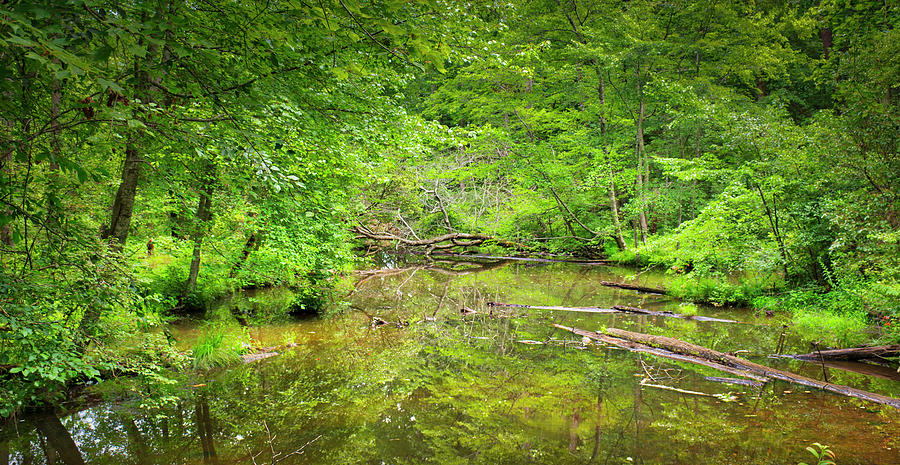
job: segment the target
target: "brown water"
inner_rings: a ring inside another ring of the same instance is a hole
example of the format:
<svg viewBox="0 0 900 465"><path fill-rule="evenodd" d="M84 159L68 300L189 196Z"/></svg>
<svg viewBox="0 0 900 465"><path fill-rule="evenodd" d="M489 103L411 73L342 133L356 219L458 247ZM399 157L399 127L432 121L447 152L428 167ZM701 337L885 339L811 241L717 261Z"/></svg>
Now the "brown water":
<svg viewBox="0 0 900 465"><path fill-rule="evenodd" d="M900 464L900 411L779 381L761 387L725 384L705 378L731 376L706 368L583 343L580 338L551 327L551 322L593 330L605 326L673 336L723 351L747 350L741 356L822 379L823 367L768 357L785 338L785 352L807 352L805 344L781 328L782 321L731 308L699 307L698 314L742 321L745 325L664 318L489 307L486 302L570 306L631 305L655 310L692 311L676 299L598 286L600 280L619 280L646 285L664 285L666 276L607 267L500 262L487 265L413 266L357 274L355 288L335 316L251 326L249 333L258 345L299 344L276 357L202 374L186 375L171 385L152 380L104 383L89 390L91 397L104 393L104 400L69 406L69 411L27 418L5 428L0 440L0 464L151 464L199 463L315 464L622 463L709 464L791 464L816 461L804 448L814 442L831 445L839 464ZM829 367L830 381L900 397L900 384L886 369L876 378ZM284 306L285 291L276 289L233 298L221 308L273 315ZM198 321L172 325L180 344L188 348L196 337ZM374 317L390 324L372 327ZM478 313L463 317L462 307Z"/></svg>

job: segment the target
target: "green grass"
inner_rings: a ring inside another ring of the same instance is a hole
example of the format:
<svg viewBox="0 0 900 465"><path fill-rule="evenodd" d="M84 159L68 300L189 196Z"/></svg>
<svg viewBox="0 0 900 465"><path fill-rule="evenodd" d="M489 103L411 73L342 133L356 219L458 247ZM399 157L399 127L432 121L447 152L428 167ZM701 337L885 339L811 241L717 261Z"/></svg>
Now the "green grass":
<svg viewBox="0 0 900 465"><path fill-rule="evenodd" d="M223 326L213 325L204 329L192 349L193 365L195 369L203 370L230 365L239 361L241 354L246 350L248 337L245 332L238 329L229 329Z"/></svg>
<svg viewBox="0 0 900 465"><path fill-rule="evenodd" d="M866 312L859 310L840 312L830 310L802 308L794 312L794 325L799 334L806 340L818 342L829 347L854 347L866 344L873 337L869 330L868 319Z"/></svg>
<svg viewBox="0 0 900 465"><path fill-rule="evenodd" d="M835 289L824 293L822 289L812 289L796 290L783 295L757 299L752 303L758 308L785 311L793 313L793 325L798 334L805 340L822 344L829 347L853 347L888 342L892 339L889 326L879 328L871 322L872 317L862 296L866 294L859 289L853 288Z"/></svg>

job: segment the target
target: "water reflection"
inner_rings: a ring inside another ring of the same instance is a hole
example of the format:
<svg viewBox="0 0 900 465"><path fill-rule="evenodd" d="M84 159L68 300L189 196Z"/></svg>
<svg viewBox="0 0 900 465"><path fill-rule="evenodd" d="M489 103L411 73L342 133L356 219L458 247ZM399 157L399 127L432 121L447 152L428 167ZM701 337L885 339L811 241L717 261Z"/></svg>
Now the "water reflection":
<svg viewBox="0 0 900 465"><path fill-rule="evenodd" d="M645 285L658 285L665 276L623 269L501 262L445 264L392 265L390 269L360 273L349 297L352 309L335 317L252 327L251 334L263 345L276 345L289 331L299 346L276 358L183 379L174 387L136 383L134 396L112 396L109 401L61 416L34 416L5 427L0 440L0 464L174 464L491 463L601 464L622 463L793 463L810 460L803 448L814 440L833 445L840 463L898 463L900 420L895 410L780 383L758 386L727 385L705 379L720 372L588 344L550 327L551 322L591 329L607 326L681 336L721 351L750 350L746 356L820 377L822 367L762 358L783 344L788 352L803 347L775 322L740 309L700 308L700 314L754 323L737 325L637 315L602 315L486 306L493 301L533 305L594 306L630 305L659 310L677 310L680 303L663 297L598 286L597 281L627 278ZM833 381L898 396L897 381L828 369ZM179 340L190 340L194 330L189 324L172 328ZM371 325L374 318L410 325ZM260 291L253 297L260 306L267 296ZM267 309L247 306L248 311L266 313Z"/></svg>

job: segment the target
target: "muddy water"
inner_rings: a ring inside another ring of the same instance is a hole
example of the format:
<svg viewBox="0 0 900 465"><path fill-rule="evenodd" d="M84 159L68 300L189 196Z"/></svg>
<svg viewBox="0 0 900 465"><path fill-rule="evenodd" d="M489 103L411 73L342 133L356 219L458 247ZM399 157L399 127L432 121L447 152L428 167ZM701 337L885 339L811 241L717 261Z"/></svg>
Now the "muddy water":
<svg viewBox="0 0 900 465"><path fill-rule="evenodd" d="M868 377L845 370L766 357L782 346L785 353L809 351L779 320L742 309L687 306L671 298L599 286L598 280L614 280L653 286L665 284L665 276L607 267L513 262L402 267L358 273L354 287L334 316L251 325L249 334L257 345L298 344L276 357L177 379L172 385L153 379L130 384L125 394L104 382L89 391L98 400L57 415L31 416L5 428L0 441L0 463L174 464L179 463L335 464L504 463L791 464L816 461L804 448L815 442L831 445L839 464L900 464L900 411L780 382L759 386L721 383L706 377L730 377L715 370L583 343L580 338L550 327L551 322L588 329L612 327L673 336L722 351L736 351L758 362L888 395L900 396L900 383L889 369ZM488 302L552 306L609 306L620 304L740 320L742 324L486 306ZM284 290L273 290L228 300L216 314L278 314L285 303ZM197 334L197 321L172 326L179 343L188 348ZM387 324L373 326L375 318Z"/></svg>

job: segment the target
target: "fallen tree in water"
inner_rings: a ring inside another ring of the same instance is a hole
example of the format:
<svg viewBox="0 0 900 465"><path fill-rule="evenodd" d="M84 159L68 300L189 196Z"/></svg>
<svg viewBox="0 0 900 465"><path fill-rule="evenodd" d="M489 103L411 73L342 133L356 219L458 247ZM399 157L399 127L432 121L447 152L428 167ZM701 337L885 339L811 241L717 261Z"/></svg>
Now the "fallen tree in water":
<svg viewBox="0 0 900 465"><path fill-rule="evenodd" d="M525 250L524 245L496 238L483 234L461 233L450 233L428 239L411 239L384 231L376 232L357 224L353 229L359 236L376 241L389 241L399 243L411 247L423 247L427 256L437 250L447 250L456 247L464 248L481 245L488 241L499 246L516 250Z"/></svg>
<svg viewBox="0 0 900 465"><path fill-rule="evenodd" d="M758 375L748 371L734 368L699 357L691 355L681 354L666 349L653 347L609 335L576 328L553 324L553 326L576 334L614 346L629 350L634 352L645 353L677 361L686 362L709 367L724 372L762 382L767 382L771 380L767 377Z"/></svg>
<svg viewBox="0 0 900 465"><path fill-rule="evenodd" d="M641 292L657 294L664 295L669 294L667 290L658 288L636 285L625 283L620 283L608 281L599 281L599 284L605 286L609 287L613 287Z"/></svg>
<svg viewBox="0 0 900 465"><path fill-rule="evenodd" d="M543 257L529 257L507 256L496 256L490 255L468 254L444 253L431 254L436 257L444 256L451 257L498 260L522 261L540 263L563 263L583 265L608 265L613 262L606 260L581 260L561 258L550 258L546 257L547 254L535 254L538 255L546 255Z"/></svg>
<svg viewBox="0 0 900 465"><path fill-rule="evenodd" d="M816 388L900 409L900 399L895 398L850 387L821 381L793 373L768 367L745 360L738 357L669 337L637 333L614 328L607 328L603 334L554 324L552 326L583 336L622 347L620 340L624 340L640 346L660 349L690 358L683 361L693 361L690 359L698 359L708 362L699 364L753 379L777 379L793 383ZM654 353L645 349L640 352Z"/></svg>

